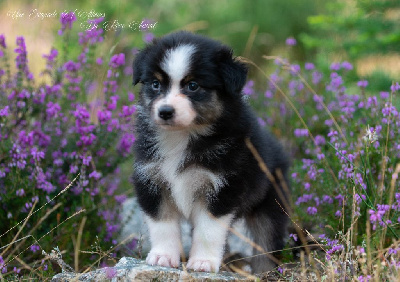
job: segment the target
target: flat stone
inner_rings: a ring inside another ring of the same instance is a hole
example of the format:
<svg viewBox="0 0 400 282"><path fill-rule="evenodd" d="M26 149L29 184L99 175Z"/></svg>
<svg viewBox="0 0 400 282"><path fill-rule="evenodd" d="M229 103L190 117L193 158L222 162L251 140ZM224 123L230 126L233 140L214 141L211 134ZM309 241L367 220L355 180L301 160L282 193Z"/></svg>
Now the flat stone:
<svg viewBox="0 0 400 282"><path fill-rule="evenodd" d="M74 281L152 281L254 281L254 277L247 277L236 273L228 272L211 273L186 271L181 268L178 269L165 267L147 265L144 261L128 257L124 257L113 267L108 267L99 269L86 273L80 273L64 272L56 275L51 279L55 282Z"/></svg>

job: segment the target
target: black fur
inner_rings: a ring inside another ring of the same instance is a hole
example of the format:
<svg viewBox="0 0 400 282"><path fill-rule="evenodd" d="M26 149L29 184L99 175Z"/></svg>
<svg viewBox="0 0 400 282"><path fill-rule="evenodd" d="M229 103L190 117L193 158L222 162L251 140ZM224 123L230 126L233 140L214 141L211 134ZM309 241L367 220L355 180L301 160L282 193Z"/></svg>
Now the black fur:
<svg viewBox="0 0 400 282"><path fill-rule="evenodd" d="M276 190L278 189L287 197L277 175L277 170L281 171L287 186L288 159L276 139L265 130L261 129L254 115L240 93L246 81L247 69L245 65L232 57L232 51L220 43L204 37L185 32L179 32L157 39L136 56L133 67L133 84L142 82L143 86L140 99L140 108L136 123L136 163L140 165L153 162L158 158L157 129L151 121L144 97L148 83L152 81L154 72L159 72L166 81L167 76L160 67L160 61L167 50L181 44L193 44L199 50L192 56L190 73L206 92L216 90L219 102L222 106L222 112L213 122L212 134L201 135L191 138L186 149L185 156L179 167L179 172L195 165L223 175L227 183L216 193L211 189L204 189L204 196L207 200L207 208L216 218L233 212L236 217L245 217L255 242L268 251L283 249L288 219L277 202L284 206ZM157 218L164 195L170 185L155 175L142 175L136 170L133 178L137 196L142 209L151 217ZM258 163L244 141L248 138L250 140L275 178L278 187L275 187L260 168ZM270 269L273 264L264 256L254 258L252 264L253 272L261 272ZM193 105L204 102L193 98ZM149 100L157 98L149 96Z"/></svg>

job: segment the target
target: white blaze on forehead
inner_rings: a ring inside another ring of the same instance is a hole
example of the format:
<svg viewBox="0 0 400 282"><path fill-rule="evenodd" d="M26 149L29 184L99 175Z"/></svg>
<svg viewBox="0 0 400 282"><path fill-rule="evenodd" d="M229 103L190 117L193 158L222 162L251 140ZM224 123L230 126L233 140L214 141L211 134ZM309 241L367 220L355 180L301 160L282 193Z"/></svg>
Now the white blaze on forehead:
<svg viewBox="0 0 400 282"><path fill-rule="evenodd" d="M170 77L171 83L169 90L164 97L158 100L154 105L153 117L156 122L163 122L159 115L159 109L164 105L168 105L173 107L175 111L173 119L173 125L180 126L188 126L192 124L196 116L196 113L193 109L190 101L187 96L183 95L181 92L181 87L180 83L189 72L191 58L195 51L195 46L188 44L180 45L167 51L162 61L161 67L165 73Z"/></svg>
<svg viewBox="0 0 400 282"><path fill-rule="evenodd" d="M180 82L187 74L189 70L191 57L195 51L195 47L192 45L180 45L173 49L168 50L161 64L161 68L169 75L173 82Z"/></svg>

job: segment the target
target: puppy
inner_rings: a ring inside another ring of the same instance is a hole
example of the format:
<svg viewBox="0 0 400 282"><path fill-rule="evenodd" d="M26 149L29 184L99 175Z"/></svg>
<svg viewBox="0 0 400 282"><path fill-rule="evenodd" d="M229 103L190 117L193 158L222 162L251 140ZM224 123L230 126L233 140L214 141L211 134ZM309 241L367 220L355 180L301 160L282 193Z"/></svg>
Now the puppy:
<svg viewBox="0 0 400 282"><path fill-rule="evenodd" d="M197 271L218 272L220 268L229 227L236 218L244 217L255 245L251 266L254 274L272 269L277 260L262 253L283 249L288 218L282 209L286 190L281 188L288 183L287 178L288 161L281 147L271 135L260 128L256 118L243 98L241 92L246 80L247 70L246 66L232 57L231 49L214 40L187 32L176 32L156 40L137 55L133 65L133 84L142 83L136 121L135 163L133 180L138 201L146 216L152 246L146 260L148 264L179 268L181 251L180 232L180 218L187 218L193 224L192 244L186 268ZM264 172L246 144L246 138L250 141L271 173L270 177Z"/></svg>

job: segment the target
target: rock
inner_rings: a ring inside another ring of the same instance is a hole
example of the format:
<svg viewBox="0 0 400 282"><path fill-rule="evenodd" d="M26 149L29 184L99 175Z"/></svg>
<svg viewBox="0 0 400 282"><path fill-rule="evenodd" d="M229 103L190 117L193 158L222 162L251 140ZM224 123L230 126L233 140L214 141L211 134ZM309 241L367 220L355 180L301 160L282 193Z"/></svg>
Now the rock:
<svg viewBox="0 0 400 282"><path fill-rule="evenodd" d="M197 272L186 271L181 268L177 269L171 268L147 265L144 261L128 257L124 257L113 267L109 267L98 269L94 271L82 274L69 272L66 272L55 275L51 280L55 282L74 281L151 281L254 281L255 277L249 276L248 277L240 275L236 273L226 272L215 273Z"/></svg>
<svg viewBox="0 0 400 282"><path fill-rule="evenodd" d="M150 252L150 245L148 229L143 219L143 215L136 198L134 197L126 200L123 204L121 215L122 221L122 229L120 239L120 241L128 237L132 234L136 234L135 237L139 239L141 251L144 253ZM249 237L248 232L245 226L244 220L237 220L232 227L233 232L229 232L227 248L228 246L229 253L238 253L245 257L252 256L252 246L248 243L252 240ZM181 232L183 249L187 255L188 254L191 246L191 231L192 227L188 221L182 221L181 228ZM243 240L243 238L249 238L250 240ZM241 234L238 237L237 234Z"/></svg>

